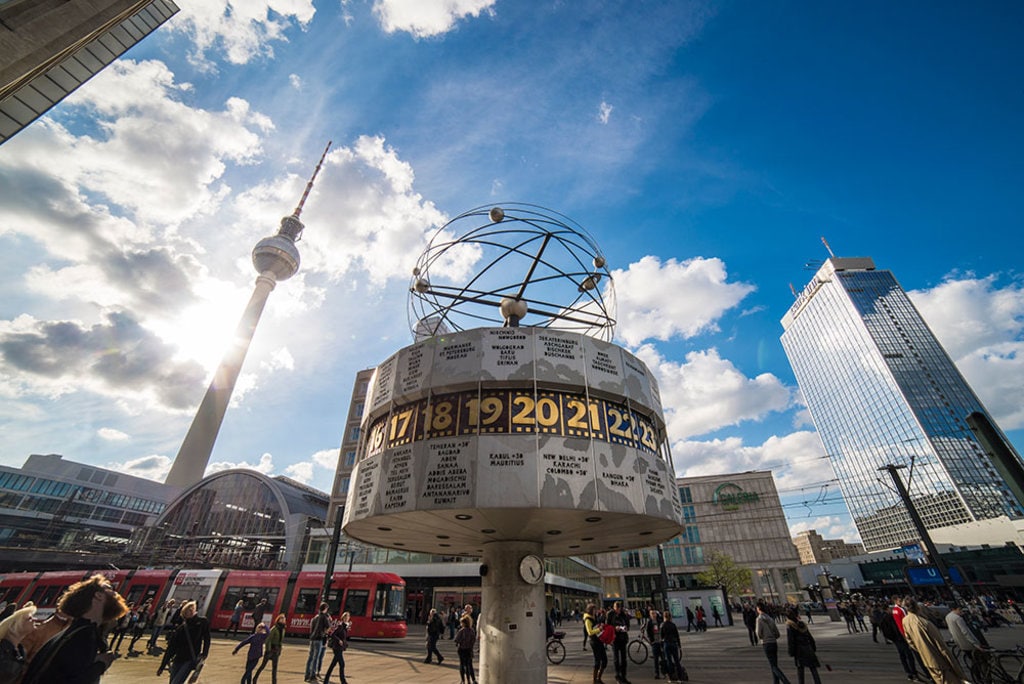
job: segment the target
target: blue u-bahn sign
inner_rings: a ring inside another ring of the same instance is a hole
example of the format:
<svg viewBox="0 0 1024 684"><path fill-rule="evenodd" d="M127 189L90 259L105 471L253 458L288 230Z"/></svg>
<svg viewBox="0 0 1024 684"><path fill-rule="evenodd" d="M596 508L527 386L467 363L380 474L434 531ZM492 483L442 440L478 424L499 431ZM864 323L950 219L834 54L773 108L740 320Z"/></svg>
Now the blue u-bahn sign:
<svg viewBox="0 0 1024 684"><path fill-rule="evenodd" d="M909 584L913 586L928 586L941 585L944 583L941 575L936 567L932 565L925 566L908 566L904 569ZM953 584L957 585L961 585L965 584L964 578L957 567L949 567L949 577Z"/></svg>

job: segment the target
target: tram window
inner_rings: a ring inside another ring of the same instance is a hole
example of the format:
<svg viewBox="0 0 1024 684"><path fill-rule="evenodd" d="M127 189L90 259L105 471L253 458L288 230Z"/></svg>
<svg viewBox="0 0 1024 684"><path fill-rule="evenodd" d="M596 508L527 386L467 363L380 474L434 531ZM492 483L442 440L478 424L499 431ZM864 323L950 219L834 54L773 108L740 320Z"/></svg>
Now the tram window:
<svg viewBox="0 0 1024 684"><path fill-rule="evenodd" d="M348 612L353 616L366 616L369 597L369 591L364 589L349 589L345 597L345 605L344 610Z"/></svg>
<svg viewBox="0 0 1024 684"><path fill-rule="evenodd" d="M54 605L61 594L67 589L69 585L44 585L35 589L30 600L38 607L48 607Z"/></svg>
<svg viewBox="0 0 1024 684"><path fill-rule="evenodd" d="M405 587L401 585L383 584L377 586L374 604L373 618L396 619L404 619Z"/></svg>
<svg viewBox="0 0 1024 684"><path fill-rule="evenodd" d="M16 597L24 588L20 586L12 586L5 588L0 588L0 601L5 602L12 602Z"/></svg>
<svg viewBox="0 0 1024 684"><path fill-rule="evenodd" d="M128 595L124 598L129 604L140 605L147 600L155 597L160 585L137 585L132 586L129 590Z"/></svg>
<svg viewBox="0 0 1024 684"><path fill-rule="evenodd" d="M220 610L233 610L238 600L243 600L244 610L251 611L262 598L266 598L270 611L276 605L279 592L279 587L255 587L229 586L225 592Z"/></svg>
<svg viewBox="0 0 1024 684"><path fill-rule="evenodd" d="M320 590L315 588L306 588L299 591L294 611L301 614L315 614L318 610L318 601Z"/></svg>

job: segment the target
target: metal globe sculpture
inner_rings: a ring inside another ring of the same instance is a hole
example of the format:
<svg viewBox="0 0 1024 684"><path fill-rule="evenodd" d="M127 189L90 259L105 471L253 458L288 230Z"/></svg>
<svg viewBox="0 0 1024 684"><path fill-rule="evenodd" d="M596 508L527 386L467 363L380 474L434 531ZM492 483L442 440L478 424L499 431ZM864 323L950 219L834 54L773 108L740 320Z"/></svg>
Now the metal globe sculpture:
<svg viewBox="0 0 1024 684"><path fill-rule="evenodd" d="M414 268L410 286L409 323L416 337L493 325L505 327L525 326L574 331L609 341L613 337L615 320L614 288L605 258L590 235L575 222L556 212L529 204L510 203L499 206L481 206L459 215L437 231ZM472 274L456 283L443 274L455 263L473 257L477 265Z"/></svg>

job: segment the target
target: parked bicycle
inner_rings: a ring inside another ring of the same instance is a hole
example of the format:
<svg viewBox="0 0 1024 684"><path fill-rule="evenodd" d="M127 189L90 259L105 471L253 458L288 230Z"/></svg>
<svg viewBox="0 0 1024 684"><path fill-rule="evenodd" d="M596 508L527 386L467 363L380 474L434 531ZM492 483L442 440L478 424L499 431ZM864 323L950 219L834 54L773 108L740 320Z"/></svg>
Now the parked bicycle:
<svg viewBox="0 0 1024 684"><path fill-rule="evenodd" d="M551 664L556 665L560 664L564 659L566 654L566 650L562 641L566 633L563 631L555 631L547 641L546 646L546 654L547 658Z"/></svg>
<svg viewBox="0 0 1024 684"><path fill-rule="evenodd" d="M627 646L627 653L629 658L634 664L641 665L647 661L650 650L648 641L645 634L644 630L641 630L639 636L630 641Z"/></svg>
<svg viewBox="0 0 1024 684"><path fill-rule="evenodd" d="M953 657L960 661L970 674L970 680L976 684L1024 684L1024 647L1018 645L1016 648L1003 650L991 649L987 651L987 657L981 658L976 657L971 653L963 653L952 640L946 642Z"/></svg>

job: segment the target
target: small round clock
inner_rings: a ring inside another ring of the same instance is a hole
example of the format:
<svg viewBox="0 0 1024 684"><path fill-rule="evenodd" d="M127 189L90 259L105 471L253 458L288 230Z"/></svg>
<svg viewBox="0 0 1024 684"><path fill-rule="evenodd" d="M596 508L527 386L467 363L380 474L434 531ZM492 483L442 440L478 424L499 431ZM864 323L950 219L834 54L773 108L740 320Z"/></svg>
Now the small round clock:
<svg viewBox="0 0 1024 684"><path fill-rule="evenodd" d="M529 584L536 584L543 581L545 573L543 560L539 557L531 554L523 557L520 562L519 567L519 572L522 579Z"/></svg>

